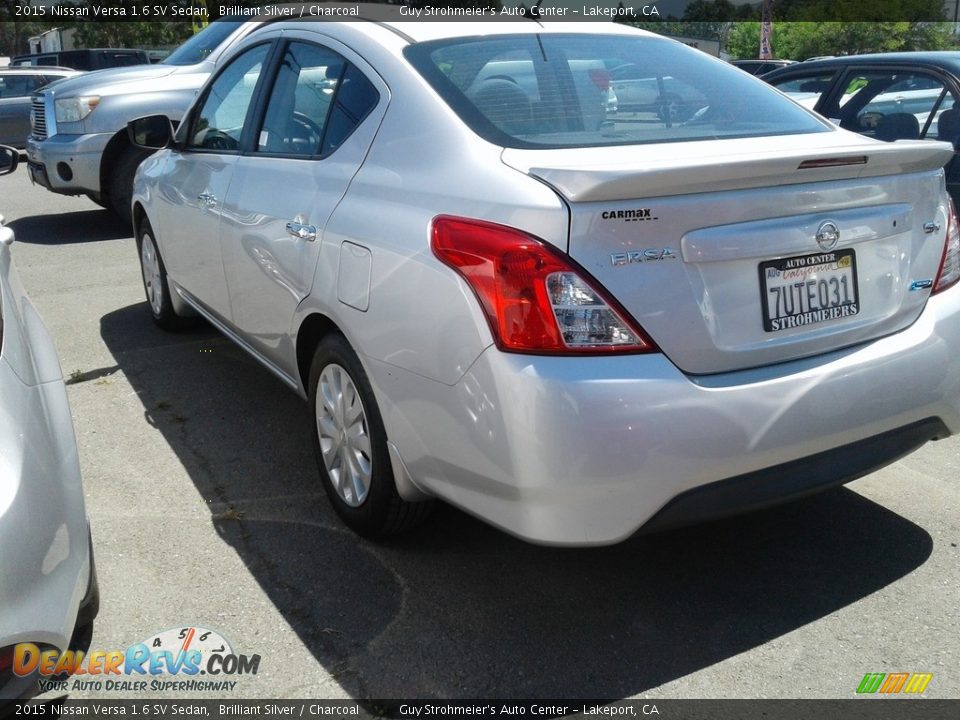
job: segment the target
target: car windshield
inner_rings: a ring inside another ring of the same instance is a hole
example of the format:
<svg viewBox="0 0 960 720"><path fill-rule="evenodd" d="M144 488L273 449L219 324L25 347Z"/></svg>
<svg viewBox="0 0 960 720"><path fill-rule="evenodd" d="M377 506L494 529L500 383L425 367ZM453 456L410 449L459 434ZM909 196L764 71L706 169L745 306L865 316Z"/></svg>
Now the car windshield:
<svg viewBox="0 0 960 720"><path fill-rule="evenodd" d="M243 23L242 19L231 18L217 20L186 41L161 62L170 65L192 65L202 62L210 55Z"/></svg>
<svg viewBox="0 0 960 720"><path fill-rule="evenodd" d="M488 38L475 37L426 42L407 47L405 55L466 124L487 140L510 147L586 147L823 132L830 131L827 124L791 103L764 84L731 66L669 40L650 36L568 35L528 35Z"/></svg>

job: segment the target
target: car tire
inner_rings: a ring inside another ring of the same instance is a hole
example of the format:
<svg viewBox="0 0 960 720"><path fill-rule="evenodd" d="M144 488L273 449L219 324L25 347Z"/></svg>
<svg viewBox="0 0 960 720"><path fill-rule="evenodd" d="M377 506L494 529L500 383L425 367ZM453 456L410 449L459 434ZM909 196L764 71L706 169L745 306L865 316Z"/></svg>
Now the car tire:
<svg viewBox="0 0 960 720"><path fill-rule="evenodd" d="M164 330L175 331L184 328L192 318L182 317L175 312L172 304L166 270L152 228L145 218L138 229L137 242L137 249L140 262L141 274L148 307L155 323Z"/></svg>
<svg viewBox="0 0 960 720"><path fill-rule="evenodd" d="M132 221L131 203L134 177L137 169L142 161L148 157L153 152L130 147L123 151L113 166L108 193L110 206L121 219L129 225Z"/></svg>
<svg viewBox="0 0 960 720"><path fill-rule="evenodd" d="M89 200L97 205L102 208L110 210L112 207L109 200L97 194L87 193L86 196Z"/></svg>
<svg viewBox="0 0 960 720"><path fill-rule="evenodd" d="M100 590L92 542L92 538L88 536L90 565L87 590L80 604L75 624L75 634L83 634L91 628L100 608Z"/></svg>
<svg viewBox="0 0 960 720"><path fill-rule="evenodd" d="M356 354L342 335L332 334L325 337L315 350L309 378L309 396L311 412L311 434L321 480L332 505L342 521L356 533L366 538L380 538L408 530L422 522L432 510L433 501L411 502L401 499L394 482L384 426L370 382Z"/></svg>

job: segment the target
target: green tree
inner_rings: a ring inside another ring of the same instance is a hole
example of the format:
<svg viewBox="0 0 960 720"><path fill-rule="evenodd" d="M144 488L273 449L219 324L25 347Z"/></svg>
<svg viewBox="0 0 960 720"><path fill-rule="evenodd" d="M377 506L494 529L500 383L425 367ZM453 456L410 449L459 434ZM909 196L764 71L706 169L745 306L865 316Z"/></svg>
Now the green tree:
<svg viewBox="0 0 960 720"><path fill-rule="evenodd" d="M786 20L827 22L832 21L855 22L922 22L941 21L946 19L943 0L776 0L773 10L775 20Z"/></svg>
<svg viewBox="0 0 960 720"><path fill-rule="evenodd" d="M775 57L799 60L822 55L845 55L866 53L917 50L940 50L955 47L955 41L951 24L931 22L835 22L788 22L778 21L774 23L772 44ZM735 25L729 34L725 50L734 58L757 58L759 50L760 22L742 22Z"/></svg>
<svg viewBox="0 0 960 720"><path fill-rule="evenodd" d="M76 41L78 46L87 47L149 48L178 45L191 35L193 31L190 22L132 21L115 22L107 21L99 22L83 22L65 25L76 29Z"/></svg>
<svg viewBox="0 0 960 720"><path fill-rule="evenodd" d="M76 29L76 41L80 47L122 47L145 48L178 45L193 33L191 23L183 21L145 21L131 20L133 7L142 7L145 3L141 0L112 0L110 6L127 8L129 15L122 21L73 22L63 26ZM191 0L164 0L159 4L186 7L202 4ZM80 1L60 3L64 5L77 5L86 3Z"/></svg>

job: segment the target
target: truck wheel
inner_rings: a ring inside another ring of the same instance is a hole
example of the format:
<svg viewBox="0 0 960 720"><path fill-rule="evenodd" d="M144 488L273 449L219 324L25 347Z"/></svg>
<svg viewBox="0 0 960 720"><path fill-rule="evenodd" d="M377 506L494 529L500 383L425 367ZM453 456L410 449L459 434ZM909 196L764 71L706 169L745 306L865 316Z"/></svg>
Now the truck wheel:
<svg viewBox="0 0 960 720"><path fill-rule="evenodd" d="M87 193L86 196L87 198L100 207L106 209L111 209L111 205L107 199L99 195L91 193Z"/></svg>
<svg viewBox="0 0 960 720"><path fill-rule="evenodd" d="M142 161L152 153L148 151L130 147L121 154L115 163L109 176L109 186L107 192L112 209L126 224L132 224L132 216L131 205L134 177L137 169Z"/></svg>

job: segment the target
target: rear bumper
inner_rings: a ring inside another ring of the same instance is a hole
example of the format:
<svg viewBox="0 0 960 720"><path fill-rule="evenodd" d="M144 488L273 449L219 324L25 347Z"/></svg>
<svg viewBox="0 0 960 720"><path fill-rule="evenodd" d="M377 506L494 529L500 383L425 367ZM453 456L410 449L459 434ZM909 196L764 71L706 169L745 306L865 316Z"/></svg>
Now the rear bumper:
<svg viewBox="0 0 960 720"><path fill-rule="evenodd" d="M33 180L55 193L73 195L90 193L97 195L100 191L100 168L103 152L112 136L107 133L103 134L72 135L58 134L41 141L31 137L27 141L27 155L30 166L30 173ZM46 183L41 176L40 168L42 168Z"/></svg>
<svg viewBox="0 0 960 720"><path fill-rule="evenodd" d="M895 459L928 439L960 431L960 287L932 298L915 324L894 335L841 351L770 367L708 376L685 376L662 355L580 358L533 357L507 354L490 347L452 388L367 358L389 435L417 486L529 541L562 545L600 545L624 540L649 522L660 527L746 510L852 480Z"/></svg>
<svg viewBox="0 0 960 720"><path fill-rule="evenodd" d="M950 432L939 419L931 418L838 448L758 471L693 488L675 497L641 528L645 532L653 532L761 509L806 496L844 484L877 470L907 455L929 441L948 437Z"/></svg>

